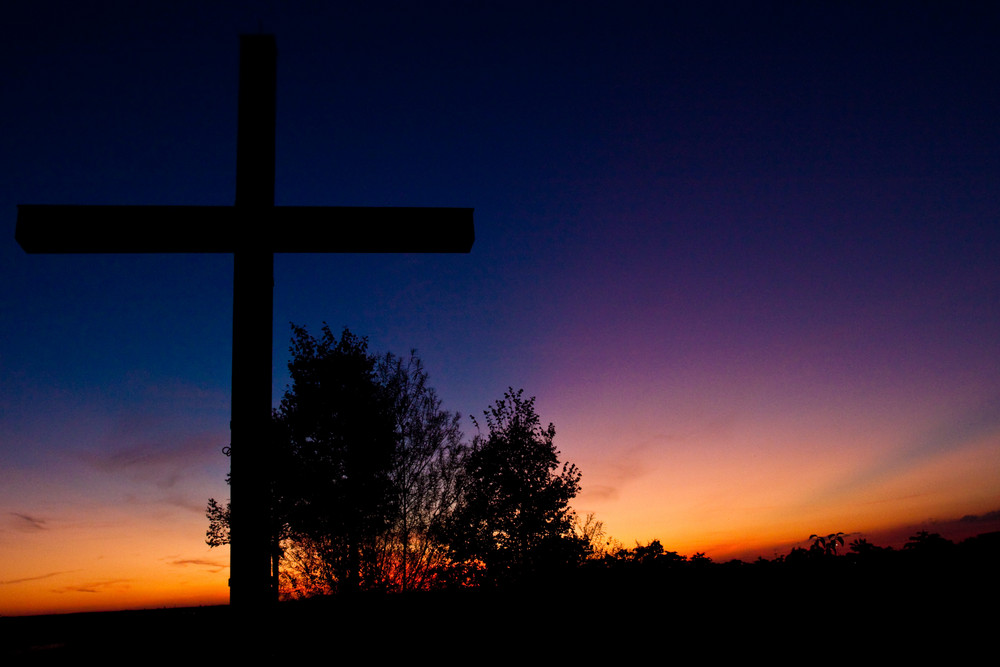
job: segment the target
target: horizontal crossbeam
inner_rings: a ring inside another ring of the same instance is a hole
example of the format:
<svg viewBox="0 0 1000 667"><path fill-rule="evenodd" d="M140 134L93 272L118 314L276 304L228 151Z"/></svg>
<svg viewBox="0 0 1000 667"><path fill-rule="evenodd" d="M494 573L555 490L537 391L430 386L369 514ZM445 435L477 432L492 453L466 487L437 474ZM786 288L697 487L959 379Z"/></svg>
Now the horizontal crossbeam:
<svg viewBox="0 0 1000 667"><path fill-rule="evenodd" d="M473 208L395 207L288 207L19 205L15 237L27 253L230 253L247 249L279 253L469 253L474 241Z"/></svg>

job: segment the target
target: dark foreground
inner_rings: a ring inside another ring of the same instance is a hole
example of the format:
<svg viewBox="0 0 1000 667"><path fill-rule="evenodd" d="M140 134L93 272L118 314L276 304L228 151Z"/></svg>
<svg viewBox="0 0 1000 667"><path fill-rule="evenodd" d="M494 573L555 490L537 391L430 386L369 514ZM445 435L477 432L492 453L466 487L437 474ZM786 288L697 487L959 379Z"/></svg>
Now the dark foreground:
<svg viewBox="0 0 1000 667"><path fill-rule="evenodd" d="M563 662L609 658L625 661L655 659L711 660L762 657L778 662L834 662L862 654L869 658L940 657L951 660L972 657L996 635L996 586L947 574L921 580L854 581L810 577L729 581L715 576L644 585L639 580L579 581L562 590L493 592L469 591L399 595L366 595L280 604L271 617L236 621L229 606L0 618L0 665L71 664L101 659L106 665L139 662L202 664L231 660L311 660L385 663L390 660L431 659L444 664L551 659Z"/></svg>

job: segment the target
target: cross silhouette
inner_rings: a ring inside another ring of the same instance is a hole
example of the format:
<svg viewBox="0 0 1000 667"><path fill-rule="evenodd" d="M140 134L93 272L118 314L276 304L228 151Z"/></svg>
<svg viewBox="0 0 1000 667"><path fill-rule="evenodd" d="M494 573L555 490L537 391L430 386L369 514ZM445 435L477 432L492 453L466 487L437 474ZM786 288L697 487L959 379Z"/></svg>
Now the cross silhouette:
<svg viewBox="0 0 1000 667"><path fill-rule="evenodd" d="M273 252L470 252L474 239L473 208L274 207L275 142L276 46L274 35L240 36L240 60L236 194L234 206L80 206L19 205L15 237L26 253L234 253L234 294L232 374L231 537L230 602L244 610L259 609L273 601L267 489L267 439L271 415L271 365L273 304Z"/></svg>

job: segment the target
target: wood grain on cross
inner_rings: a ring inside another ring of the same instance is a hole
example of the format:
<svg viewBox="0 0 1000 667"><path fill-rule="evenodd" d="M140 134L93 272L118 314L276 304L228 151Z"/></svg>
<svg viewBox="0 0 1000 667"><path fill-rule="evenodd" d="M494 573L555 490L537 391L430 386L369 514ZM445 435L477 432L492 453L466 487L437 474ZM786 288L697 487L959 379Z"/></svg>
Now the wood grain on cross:
<svg viewBox="0 0 1000 667"><path fill-rule="evenodd" d="M234 291L231 435L234 453L231 457L231 604L255 609L273 600L268 512L266 434L270 425L273 297L273 252L469 252L474 240L473 209L457 208L274 207L276 67L276 44L271 34L240 38L239 104L235 206L77 206L19 205L15 239L28 253L234 253Z"/></svg>

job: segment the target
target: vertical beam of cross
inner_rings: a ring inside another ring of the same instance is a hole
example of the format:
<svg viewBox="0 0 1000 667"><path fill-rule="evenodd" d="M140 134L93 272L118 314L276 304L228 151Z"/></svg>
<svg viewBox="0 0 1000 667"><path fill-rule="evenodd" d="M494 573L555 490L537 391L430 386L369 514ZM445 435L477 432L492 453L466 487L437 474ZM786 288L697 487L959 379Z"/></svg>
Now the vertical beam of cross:
<svg viewBox="0 0 1000 667"><path fill-rule="evenodd" d="M234 287L231 434L231 489L230 600L233 605L256 608L266 605L272 599L267 468L266 454L271 412L273 286L273 254L267 241L255 236L271 228L267 223L274 205L276 86L276 44L272 35L241 36L238 115L237 167L235 205L242 228L239 234L241 240L234 250Z"/></svg>

